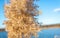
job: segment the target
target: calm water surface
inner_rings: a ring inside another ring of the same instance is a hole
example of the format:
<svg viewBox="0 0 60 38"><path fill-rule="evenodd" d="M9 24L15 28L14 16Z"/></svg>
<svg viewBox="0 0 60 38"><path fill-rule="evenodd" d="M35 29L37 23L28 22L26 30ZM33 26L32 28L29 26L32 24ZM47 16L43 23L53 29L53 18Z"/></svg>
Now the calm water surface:
<svg viewBox="0 0 60 38"><path fill-rule="evenodd" d="M58 27L57 29L53 29L41 30L42 31L38 33L39 37L37 38L54 38L55 35L60 36L60 29ZM7 38L7 32L3 31L5 32L0 32L0 38Z"/></svg>

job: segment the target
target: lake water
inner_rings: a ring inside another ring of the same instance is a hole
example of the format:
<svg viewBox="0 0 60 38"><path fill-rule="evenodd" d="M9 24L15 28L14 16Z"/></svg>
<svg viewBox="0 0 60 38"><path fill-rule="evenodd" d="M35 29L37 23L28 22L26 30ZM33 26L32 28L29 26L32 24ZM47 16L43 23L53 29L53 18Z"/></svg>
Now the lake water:
<svg viewBox="0 0 60 38"><path fill-rule="evenodd" d="M42 31L38 33L39 37L37 38L54 38L55 35L60 36L60 29L58 28L56 29L52 29L40 30ZM0 32L0 38L7 38L7 32ZM59 38L60 38L60 37L59 36Z"/></svg>

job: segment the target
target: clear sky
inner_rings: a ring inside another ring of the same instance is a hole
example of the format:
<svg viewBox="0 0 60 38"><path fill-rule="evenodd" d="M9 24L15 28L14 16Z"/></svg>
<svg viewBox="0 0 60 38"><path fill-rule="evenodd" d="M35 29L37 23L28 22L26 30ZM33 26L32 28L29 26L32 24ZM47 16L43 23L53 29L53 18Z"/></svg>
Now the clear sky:
<svg viewBox="0 0 60 38"><path fill-rule="evenodd" d="M60 23L60 0L41 0L37 3L40 7L39 6L39 10L42 10L42 14L39 16L38 17L38 22L42 22L42 24L55 24ZM4 15L4 0L0 0L0 28L4 28L6 26L2 24L5 19L6 19Z"/></svg>
<svg viewBox="0 0 60 38"><path fill-rule="evenodd" d="M42 16L41 14L38 18L38 22L42 22L42 24L55 24L60 23L60 0L40 0L38 5L41 7L38 9L42 10Z"/></svg>

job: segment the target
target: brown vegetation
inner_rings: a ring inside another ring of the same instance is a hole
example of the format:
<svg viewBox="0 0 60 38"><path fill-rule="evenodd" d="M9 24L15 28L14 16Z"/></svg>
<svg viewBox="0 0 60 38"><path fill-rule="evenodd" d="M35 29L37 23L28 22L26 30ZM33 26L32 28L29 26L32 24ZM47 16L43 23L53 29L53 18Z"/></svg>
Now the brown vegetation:
<svg viewBox="0 0 60 38"><path fill-rule="evenodd" d="M5 31L4 27L3 29L0 29L0 32Z"/></svg>
<svg viewBox="0 0 60 38"><path fill-rule="evenodd" d="M7 5L5 5L5 14L6 18L9 18L7 19L9 20L5 21L6 27L7 32L8 30L8 38L24 38L22 37L27 38L31 38L31 34L32 35L37 37L37 33L40 29L39 26L35 21L34 16L38 15L39 14L37 8L36 10L37 6L35 5L34 4L34 0L10 0L10 3Z"/></svg>
<svg viewBox="0 0 60 38"><path fill-rule="evenodd" d="M44 25L40 26L40 29L44 29L55 28L60 28L60 24L53 24L49 25Z"/></svg>

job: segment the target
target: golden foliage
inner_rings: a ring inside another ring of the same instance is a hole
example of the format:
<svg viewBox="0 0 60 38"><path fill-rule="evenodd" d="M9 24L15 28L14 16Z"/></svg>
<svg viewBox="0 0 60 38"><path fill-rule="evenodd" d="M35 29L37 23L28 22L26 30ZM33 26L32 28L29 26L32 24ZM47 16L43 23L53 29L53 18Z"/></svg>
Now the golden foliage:
<svg viewBox="0 0 60 38"><path fill-rule="evenodd" d="M32 34L33 36L37 36L37 32L40 30L39 26L35 21L33 17L33 16L38 14L36 7L37 6L32 5L35 4L33 2L35 1L31 0L10 0L10 4L9 5L5 5L5 14L6 18L9 18L7 19L9 20L5 21L6 27L7 32L8 30L8 38L23 38L21 37L27 38L31 38Z"/></svg>

